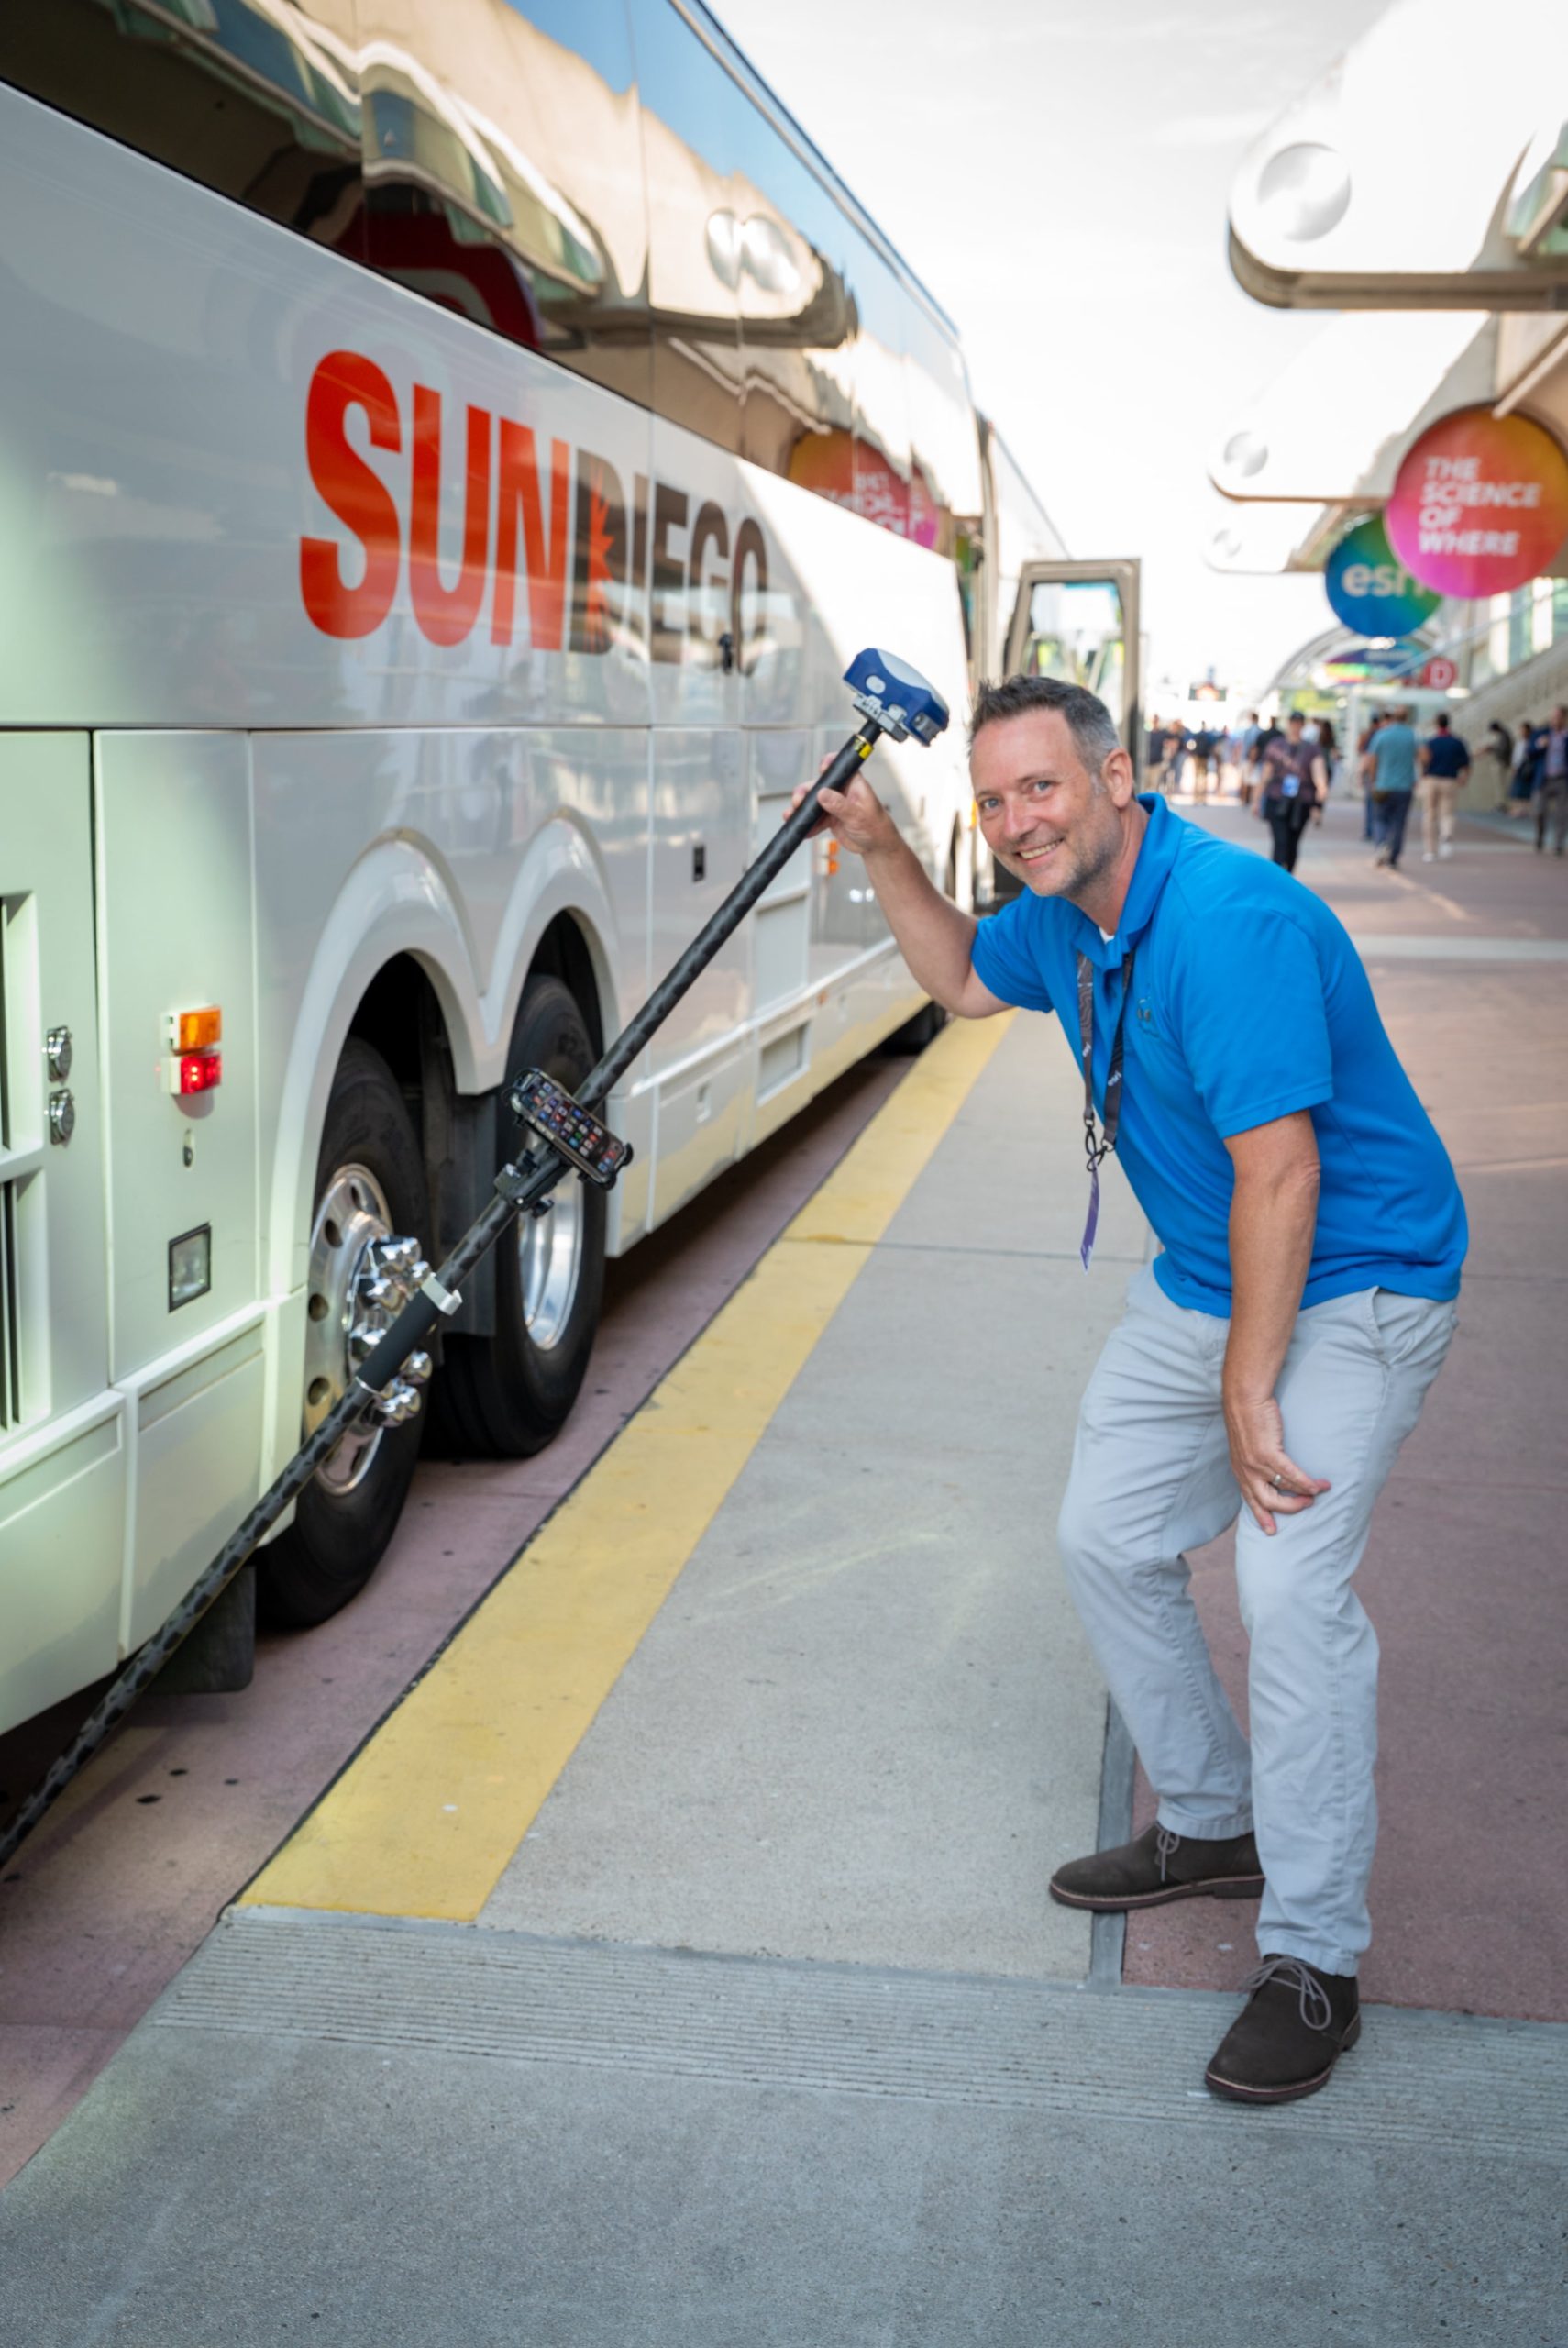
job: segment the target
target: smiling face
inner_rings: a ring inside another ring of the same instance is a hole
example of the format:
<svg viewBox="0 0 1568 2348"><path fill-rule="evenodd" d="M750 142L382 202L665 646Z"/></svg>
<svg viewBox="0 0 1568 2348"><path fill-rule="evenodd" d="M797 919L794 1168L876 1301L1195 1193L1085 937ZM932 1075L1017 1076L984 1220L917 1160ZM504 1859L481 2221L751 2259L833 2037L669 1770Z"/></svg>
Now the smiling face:
<svg viewBox="0 0 1568 2348"><path fill-rule="evenodd" d="M1070 897L1078 903L1102 886L1114 870L1128 841L1128 812L1132 797L1132 771L1125 751L1111 752L1098 779L1086 769L1071 729L1061 712L1041 708L986 725L975 738L969 760L980 829L994 857L1037 895Z"/></svg>

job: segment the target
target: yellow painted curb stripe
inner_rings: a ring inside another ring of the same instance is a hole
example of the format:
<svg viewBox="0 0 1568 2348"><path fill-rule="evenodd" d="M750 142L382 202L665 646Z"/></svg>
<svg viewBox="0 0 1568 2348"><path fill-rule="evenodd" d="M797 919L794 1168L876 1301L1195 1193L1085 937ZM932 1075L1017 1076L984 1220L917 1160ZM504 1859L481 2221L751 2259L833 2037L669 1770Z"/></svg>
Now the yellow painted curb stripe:
<svg viewBox="0 0 1568 2348"><path fill-rule="evenodd" d="M430 1671L390 1717L246 1893L242 1902L470 1921L480 1913L525 1833L881 1235L922 1170L1010 1022L953 1024L917 1063L825 1184L506 1573Z"/></svg>

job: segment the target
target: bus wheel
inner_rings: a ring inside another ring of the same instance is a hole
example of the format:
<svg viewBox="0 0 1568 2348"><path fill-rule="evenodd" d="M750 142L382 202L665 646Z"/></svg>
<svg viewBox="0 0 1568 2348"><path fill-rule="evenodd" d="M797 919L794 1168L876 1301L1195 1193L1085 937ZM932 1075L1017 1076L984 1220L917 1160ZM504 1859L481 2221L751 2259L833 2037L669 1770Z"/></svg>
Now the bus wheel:
<svg viewBox="0 0 1568 2348"><path fill-rule="evenodd" d="M311 1432L344 1391L349 1373L401 1309L428 1227L427 1192L419 1143L406 1103L387 1062L364 1041L349 1038L334 1077L319 1157L309 1264L303 1432ZM263 1619L277 1626L314 1625L336 1612L365 1585L392 1537L413 1478L423 1423L417 1418L386 1426L369 1417L348 1434L297 1500L293 1524L257 1556L258 1605Z"/></svg>
<svg viewBox="0 0 1568 2348"><path fill-rule="evenodd" d="M587 1371L597 1326L602 1286L605 1237L605 1193L569 1174L544 1217L521 1216L496 1245L496 1326L493 1335L452 1335L445 1340L441 1375L443 1415L459 1448L472 1456L507 1457L533 1455L551 1441L569 1416ZM536 1067L574 1091L585 1078L595 1057L582 1014L569 990L554 977L537 976L527 981L513 1030L508 1069L513 1076Z"/></svg>

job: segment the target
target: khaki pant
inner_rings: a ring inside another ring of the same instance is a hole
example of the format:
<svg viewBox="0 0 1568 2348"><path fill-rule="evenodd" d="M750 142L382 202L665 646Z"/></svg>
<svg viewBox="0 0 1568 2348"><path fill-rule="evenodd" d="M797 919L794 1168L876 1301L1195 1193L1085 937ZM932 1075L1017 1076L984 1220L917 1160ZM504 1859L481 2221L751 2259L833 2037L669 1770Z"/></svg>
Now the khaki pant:
<svg viewBox="0 0 1568 2348"><path fill-rule="evenodd" d="M1451 1342L1456 1306L1370 1288L1299 1312L1275 1388L1290 1456L1331 1484L1308 1511L1281 1516L1271 1538L1242 1506L1231 1472L1220 1387L1230 1321L1172 1304L1147 1267L1132 1280L1125 1314L1110 1337L1084 1395L1058 1536L1063 1565L1092 1646L1159 1800L1158 1822L1186 1838L1220 1840L1254 1828L1266 1879L1258 1922L1259 1953L1294 1955L1331 1973L1353 1973L1371 1935L1365 1892L1374 1852L1377 1641L1354 1588L1375 1503ZM1244 1739L1217 1677L1189 1590L1188 1554L1234 1523L1240 1611L1250 1639L1251 1739Z"/></svg>
<svg viewBox="0 0 1568 2348"><path fill-rule="evenodd" d="M1423 845L1427 853L1435 854L1440 845L1451 847L1453 837L1458 785L1455 779L1429 774L1421 779L1420 787L1424 827Z"/></svg>

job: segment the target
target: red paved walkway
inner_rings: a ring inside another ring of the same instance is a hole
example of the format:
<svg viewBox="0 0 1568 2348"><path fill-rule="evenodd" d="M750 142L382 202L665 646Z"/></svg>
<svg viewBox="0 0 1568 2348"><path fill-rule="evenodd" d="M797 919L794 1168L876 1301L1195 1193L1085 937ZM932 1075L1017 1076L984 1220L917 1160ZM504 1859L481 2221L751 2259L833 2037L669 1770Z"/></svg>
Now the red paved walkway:
<svg viewBox="0 0 1568 2348"><path fill-rule="evenodd" d="M1568 1756L1568 959L1489 960L1485 942L1568 941L1568 865L1479 827L1462 826L1459 852L1447 861L1392 875L1372 869L1355 813L1345 808L1310 836L1298 876L1322 892L1362 946L1389 1032L1454 1159L1467 1200L1473 1236L1454 1347L1375 1515L1360 1587L1383 1647L1379 1784L1382 1826L1371 1895L1375 1937L1362 1979L1375 2000L1568 2021L1568 1870L1564 1870L1563 1781ZM1198 1902L1129 1921L1125 1974L1132 1981L1232 1987L1254 1961L1252 1909ZM1222 1675L1244 1720L1245 1642L1236 1615L1231 1536L1195 1558L1195 1591ZM1234 811L1206 815L1209 826L1255 844L1258 831ZM1377 947L1377 939L1428 943L1419 958ZM1140 1778L1136 1822L1153 1815L1152 1796Z"/></svg>

